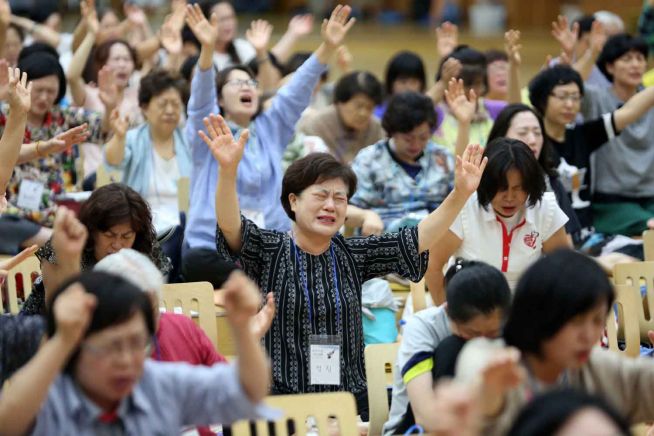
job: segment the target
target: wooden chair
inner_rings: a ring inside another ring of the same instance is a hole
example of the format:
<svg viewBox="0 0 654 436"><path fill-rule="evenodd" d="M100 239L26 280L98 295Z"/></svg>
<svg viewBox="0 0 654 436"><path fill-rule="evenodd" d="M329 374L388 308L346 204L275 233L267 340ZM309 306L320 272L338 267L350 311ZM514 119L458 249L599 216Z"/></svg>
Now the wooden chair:
<svg viewBox="0 0 654 436"><path fill-rule="evenodd" d="M330 435L328 428L330 424L330 417L336 417L341 436L358 435L356 405L353 395L348 392L327 392L323 393L271 396L266 398L265 403L270 406L281 410L284 416L280 419L274 422L275 436L281 436L290 435L287 425L289 421L293 422L295 427L294 436L305 436L307 432L306 424L308 417L314 419L319 435ZM251 436L249 421L240 421L231 427L233 436ZM256 421L255 426L257 436L269 436L268 421Z"/></svg>
<svg viewBox="0 0 654 436"><path fill-rule="evenodd" d="M199 325L206 334L216 348L218 350L218 334L216 326L216 319L215 308L213 300L213 286L208 282L192 282L186 283L164 284L160 305L170 312L179 312L180 306L183 314L193 318L192 311L197 314Z"/></svg>
<svg viewBox="0 0 654 436"><path fill-rule="evenodd" d="M641 306L640 290L638 286L622 284L615 285L616 299L608 316L606 326L609 345L609 349L624 354L629 357L638 357L640 354L640 348L641 336L639 326L639 312L642 312ZM618 347L618 338L624 339L625 345L624 351ZM617 308L617 317L614 309Z"/></svg>
<svg viewBox="0 0 654 436"><path fill-rule="evenodd" d="M642 235L644 248L644 261L654 261L654 230L645 230Z"/></svg>
<svg viewBox="0 0 654 436"><path fill-rule="evenodd" d="M180 177L178 180L178 205L179 211L184 213L188 215L190 204L190 178L186 177Z"/></svg>
<svg viewBox="0 0 654 436"><path fill-rule="evenodd" d="M118 171L112 171L107 168L104 164L100 164L96 171L96 189L103 186L116 182L122 182L122 174Z"/></svg>
<svg viewBox="0 0 654 436"><path fill-rule="evenodd" d="M388 394L387 386L392 385L396 359L399 347L399 343L393 343L391 344L375 344L366 346L365 351L365 364L368 387L369 417L369 427L368 434L371 436L376 436L381 434L383 424L387 421L389 413Z"/></svg>
<svg viewBox="0 0 654 436"><path fill-rule="evenodd" d="M38 276L41 273L40 262L35 256L31 256L12 269L8 271L6 282L7 286L7 293L9 313L16 314L19 312L18 297L18 277L19 273L25 300L31 293L33 282L32 275Z"/></svg>
<svg viewBox="0 0 654 436"><path fill-rule="evenodd" d="M654 318L650 315L654 313L654 262L633 262L631 263L619 264L615 266L613 278L615 284L629 284L639 289L640 296L640 288L643 283L646 287L647 292L643 303L639 305L638 316L641 341L649 343L647 334L648 330L654 330Z"/></svg>

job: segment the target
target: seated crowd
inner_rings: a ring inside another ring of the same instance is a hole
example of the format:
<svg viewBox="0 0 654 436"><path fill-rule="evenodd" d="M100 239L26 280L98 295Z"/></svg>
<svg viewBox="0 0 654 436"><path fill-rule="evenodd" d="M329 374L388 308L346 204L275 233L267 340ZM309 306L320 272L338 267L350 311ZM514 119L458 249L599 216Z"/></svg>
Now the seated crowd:
<svg viewBox="0 0 654 436"><path fill-rule="evenodd" d="M266 406L265 396L345 391L354 397L360 428L340 428L340 434L366 433L370 415L364 347L377 342L399 342L384 436L418 431L438 435L631 434L630 425L654 421L654 363L646 358L631 359L603 348L607 319L612 319L616 292L606 273L609 254L627 262L644 261L643 231L654 230L654 90L654 70L646 73L649 52L654 52L654 0L645 0L636 36L626 32L620 17L604 10L572 22L560 16L551 28L563 52L526 83L521 83L522 47L518 30L505 33L505 50L481 51L458 42L458 27L446 21L436 28L439 68L431 85L421 56L405 49L389 58L383 83L370 71L351 69L352 55L344 45L355 22L351 6L337 5L320 24L320 43L313 52L294 52L295 43L313 31L312 15L294 16L280 40L272 46L272 25L255 19L241 39L234 7L228 0L173 1L160 29L153 29L138 2L124 1L123 11L96 8L95 0L81 0L80 19L73 34L60 32L57 12L41 24L13 14L8 0L0 2L0 279L4 304L8 273L27 258L36 257L41 267L17 314L0 314L0 434L181 434L189 429L203 435L217 434L238 420L278 420L284 412ZM161 310L164 283L209 282L226 314L236 355L224 356L191 317ZM427 309L405 312L398 335L390 282L425 282L404 302L408 310L416 294L425 293ZM333 57L343 74L336 83L328 83L328 67Z"/></svg>

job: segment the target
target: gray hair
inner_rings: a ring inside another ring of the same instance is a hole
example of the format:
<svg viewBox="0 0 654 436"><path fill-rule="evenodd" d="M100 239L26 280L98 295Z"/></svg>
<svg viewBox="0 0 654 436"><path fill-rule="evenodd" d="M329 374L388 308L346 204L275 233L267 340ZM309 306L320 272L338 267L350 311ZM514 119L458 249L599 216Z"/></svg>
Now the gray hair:
<svg viewBox="0 0 654 436"><path fill-rule="evenodd" d="M164 282L163 275L159 270L147 256L130 248L124 248L118 252L105 257L95 265L94 270L107 272L122 277L146 292L155 293L157 297L161 297L161 293Z"/></svg>
<svg viewBox="0 0 654 436"><path fill-rule="evenodd" d="M622 18L618 15L612 12L604 10L602 10L594 13L593 15L595 19L603 24L603 25L613 27L619 32L624 32L625 27Z"/></svg>

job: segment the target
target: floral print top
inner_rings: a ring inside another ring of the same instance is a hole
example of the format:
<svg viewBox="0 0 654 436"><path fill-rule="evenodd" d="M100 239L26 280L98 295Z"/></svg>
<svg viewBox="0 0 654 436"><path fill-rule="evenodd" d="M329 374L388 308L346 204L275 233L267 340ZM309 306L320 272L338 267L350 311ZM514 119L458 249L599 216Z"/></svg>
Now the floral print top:
<svg viewBox="0 0 654 436"><path fill-rule="evenodd" d="M8 206L7 213L13 215L21 217L45 226L52 227L56 206L54 202L55 196L64 192L71 191L77 180L77 174L76 169L79 152L76 144L71 149L27 162L16 166L7 189ZM23 141L23 144L49 140L58 134L84 123L88 123L90 135L88 141L100 144L104 141L102 130L102 118L100 114L77 108L62 108L55 106L46 116L42 125L38 127L27 125ZM38 210L32 210L18 206L18 197L22 180L28 179L39 183L44 186L42 197ZM0 106L0 135L2 134L7 120L9 105L5 103Z"/></svg>

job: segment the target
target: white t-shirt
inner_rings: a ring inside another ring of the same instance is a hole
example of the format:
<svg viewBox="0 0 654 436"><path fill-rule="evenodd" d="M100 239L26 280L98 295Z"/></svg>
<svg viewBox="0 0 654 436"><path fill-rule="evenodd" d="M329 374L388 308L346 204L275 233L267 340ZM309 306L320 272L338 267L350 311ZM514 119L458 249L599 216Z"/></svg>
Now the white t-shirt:
<svg viewBox="0 0 654 436"><path fill-rule="evenodd" d="M178 181L180 177L179 169L176 157L167 160L163 158L153 149L152 154L153 163L150 183L146 199L149 203L152 210L154 227L158 234L172 227L180 224L178 201Z"/></svg>
<svg viewBox="0 0 654 436"><path fill-rule="evenodd" d="M478 260L483 261L499 269L503 272L511 288L514 289L520 275L542 255L542 244L567 223L568 218L558 205L554 193L546 192L543 196L542 200L533 207L526 207L522 220L512 230L506 230L506 224L496 216L489 204L487 211L479 204L476 193L472 195L452 225L449 229L463 242L458 250L454 253L454 257L459 257L469 260Z"/></svg>
<svg viewBox="0 0 654 436"><path fill-rule="evenodd" d="M251 60L256 57L256 51L252 45L248 41L241 38L236 38L233 42L237 53L242 64L247 64ZM214 65L219 71L229 66L234 65L234 63L228 53L220 53L214 52L213 59Z"/></svg>

